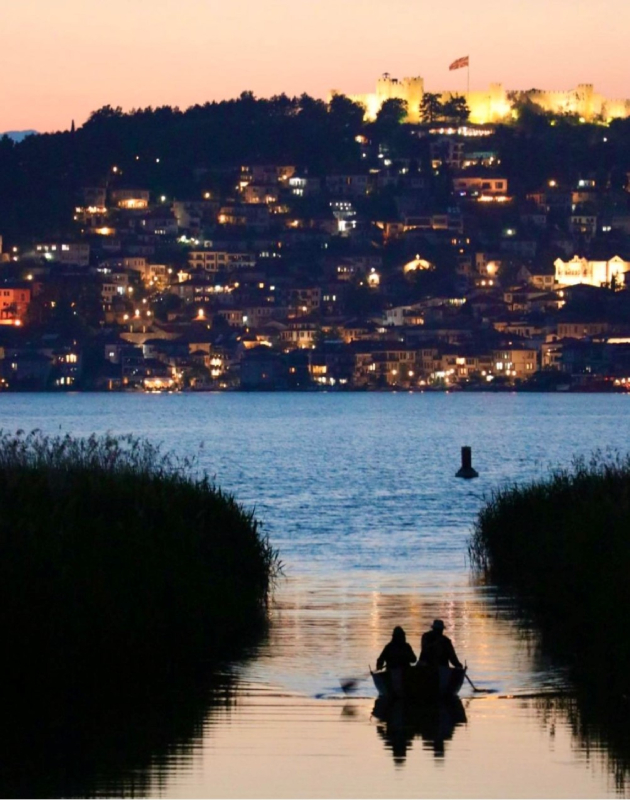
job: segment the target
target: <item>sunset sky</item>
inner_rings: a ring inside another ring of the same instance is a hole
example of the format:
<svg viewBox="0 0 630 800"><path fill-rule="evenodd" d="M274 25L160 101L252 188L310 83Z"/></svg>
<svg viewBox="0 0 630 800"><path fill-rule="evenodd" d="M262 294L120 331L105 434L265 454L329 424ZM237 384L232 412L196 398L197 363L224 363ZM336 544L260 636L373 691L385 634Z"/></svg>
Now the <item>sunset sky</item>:
<svg viewBox="0 0 630 800"><path fill-rule="evenodd" d="M630 51L626 42L630 23L630 2L626 0L428 0L155 0L109 0L100 4L83 0L3 0L3 79L0 91L0 131L33 128L43 131L69 128L72 118L79 126L94 109L106 104L132 107L167 104L181 107L232 97L249 88L259 96L308 93L325 98L332 87L346 93L372 92L377 77L386 70L396 77L422 75L427 89L465 89L465 71L448 73L448 63L461 56L471 55L471 89L481 89L491 82L501 82L508 88L568 89L587 81L609 97L630 97Z"/></svg>

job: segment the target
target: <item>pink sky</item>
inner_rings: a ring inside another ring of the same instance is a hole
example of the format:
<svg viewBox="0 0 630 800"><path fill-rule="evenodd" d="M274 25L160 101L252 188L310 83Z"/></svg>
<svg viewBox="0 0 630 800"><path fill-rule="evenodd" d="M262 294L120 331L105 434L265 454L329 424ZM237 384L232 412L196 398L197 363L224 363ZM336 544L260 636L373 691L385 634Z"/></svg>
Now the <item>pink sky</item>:
<svg viewBox="0 0 630 800"><path fill-rule="evenodd" d="M108 0L99 4L84 0L22 0L3 4L1 61L4 73L0 91L0 131L33 128L42 131L68 128L73 118L79 126L93 110L107 103L128 108L169 103L181 107L235 96L247 88L259 95L308 93L325 98L332 87L346 93L372 92L377 77L385 70L398 77L422 75L427 89L465 89L465 71L448 73L450 61L470 54L472 90L496 81L510 88L568 89L587 81L609 97L630 97L629 0L392 0Z"/></svg>

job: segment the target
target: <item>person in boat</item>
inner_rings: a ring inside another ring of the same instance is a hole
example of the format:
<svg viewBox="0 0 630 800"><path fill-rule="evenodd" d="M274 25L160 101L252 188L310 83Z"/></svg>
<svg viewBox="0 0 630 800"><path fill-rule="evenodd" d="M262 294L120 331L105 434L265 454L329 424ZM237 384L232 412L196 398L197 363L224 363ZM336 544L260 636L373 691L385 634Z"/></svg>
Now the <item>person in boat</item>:
<svg viewBox="0 0 630 800"><path fill-rule="evenodd" d="M416 661L416 656L406 639L406 635L404 629L400 626L396 626L393 631L391 641L384 648L377 660L376 665L378 670L383 669L384 666L389 670L407 667Z"/></svg>
<svg viewBox="0 0 630 800"><path fill-rule="evenodd" d="M434 667L447 667L451 664L456 667L461 669L463 666L457 657L455 650L451 641L444 633L445 624L442 620L436 618L433 622L430 630L424 633L421 638L421 650L418 665L426 665Z"/></svg>
<svg viewBox="0 0 630 800"><path fill-rule="evenodd" d="M406 639L406 634L402 627L396 626L393 631L392 638L382 651L376 662L377 670L381 670L385 666L390 676L390 683L394 696L402 696L404 692L404 673L416 660L416 656Z"/></svg>

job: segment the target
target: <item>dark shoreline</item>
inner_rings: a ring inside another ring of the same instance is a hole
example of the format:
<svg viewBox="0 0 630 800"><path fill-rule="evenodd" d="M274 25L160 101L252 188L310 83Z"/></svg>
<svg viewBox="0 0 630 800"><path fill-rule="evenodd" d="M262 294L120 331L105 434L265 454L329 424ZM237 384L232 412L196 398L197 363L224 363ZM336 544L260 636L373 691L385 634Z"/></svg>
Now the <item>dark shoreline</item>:
<svg viewBox="0 0 630 800"><path fill-rule="evenodd" d="M239 388L227 389L196 389L148 391L136 389L103 390L74 388L70 390L56 389L5 389L0 392L0 397L4 394L30 394L61 395L84 394L112 395L129 394L306 394L314 393L327 394L393 394L397 393L428 394L453 394L457 393L472 394L562 394L630 394L630 390L623 387L615 387L608 389L597 388L593 389L587 388L549 389L517 387L506 387L496 388L452 387L443 389L404 387L396 387L373 389L355 388L309 387L302 389L243 389Z"/></svg>

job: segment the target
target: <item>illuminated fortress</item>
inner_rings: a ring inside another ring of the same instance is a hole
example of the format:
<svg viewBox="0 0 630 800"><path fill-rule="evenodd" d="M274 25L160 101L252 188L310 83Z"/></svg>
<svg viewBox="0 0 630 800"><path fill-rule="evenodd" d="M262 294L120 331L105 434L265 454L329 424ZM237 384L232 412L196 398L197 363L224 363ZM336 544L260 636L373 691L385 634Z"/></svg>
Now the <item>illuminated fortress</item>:
<svg viewBox="0 0 630 800"><path fill-rule="evenodd" d="M460 92L451 90L437 92L443 101L455 95L465 95L471 112L469 121L480 124L501 122L511 118L513 101L529 100L547 111L555 113L574 113L588 122L598 118L606 121L630 116L630 99L611 100L595 92L593 84L580 84L574 89L566 91L543 91L539 90L519 91L507 91L501 83L491 83L488 89L480 91ZM397 79L386 73L377 81L376 92L372 94L350 95L351 99L364 105L367 119L374 119L384 101L393 98L406 101L408 109L407 122L420 123L420 106L425 91L423 77L413 77Z"/></svg>

